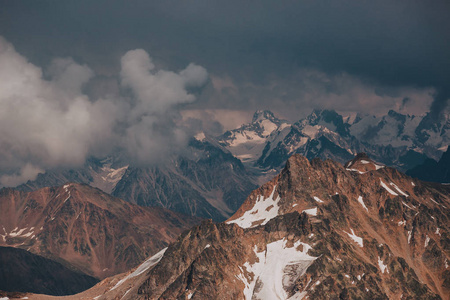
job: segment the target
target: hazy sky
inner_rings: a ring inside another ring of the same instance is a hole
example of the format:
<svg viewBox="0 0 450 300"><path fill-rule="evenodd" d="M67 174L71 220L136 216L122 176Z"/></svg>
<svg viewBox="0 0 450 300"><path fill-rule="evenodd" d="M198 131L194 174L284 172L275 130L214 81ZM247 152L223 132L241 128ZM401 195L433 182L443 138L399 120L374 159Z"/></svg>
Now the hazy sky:
<svg viewBox="0 0 450 300"><path fill-rule="evenodd" d="M268 109L295 122L315 108L336 109L345 113L363 113L382 114L392 109L411 114L423 114L431 109L437 116L448 106L450 75L450 1L135 1L0 1L0 152L0 167L11 172L20 168L22 172L2 180L17 181L50 167L78 164L91 154L105 153L106 149L125 147L131 156L157 160L170 149L175 149L184 143L188 135L202 126L213 132L220 132L228 119L238 123L257 109ZM193 129L181 129L176 125L182 116L198 117Z"/></svg>

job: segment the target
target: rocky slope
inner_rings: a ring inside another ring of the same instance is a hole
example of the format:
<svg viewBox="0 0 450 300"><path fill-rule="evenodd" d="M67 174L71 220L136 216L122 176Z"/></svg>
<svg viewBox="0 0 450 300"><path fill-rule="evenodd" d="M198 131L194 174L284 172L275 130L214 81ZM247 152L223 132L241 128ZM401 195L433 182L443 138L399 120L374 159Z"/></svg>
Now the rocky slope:
<svg viewBox="0 0 450 300"><path fill-rule="evenodd" d="M344 166L331 160L322 161L318 159L310 161L299 155L292 156L281 174L252 193L233 217L224 223L205 222L180 236L173 244L148 260L132 272L107 279L84 293L77 295L77 299L324 299L450 299L450 234L450 188L444 185L422 182L371 160L362 153Z"/></svg>
<svg viewBox="0 0 450 300"><path fill-rule="evenodd" d="M120 155L108 157L101 160L93 158L89 159L83 167L71 170L51 170L43 174L39 174L36 180L28 182L16 188L23 191L31 191L44 187L61 185L68 181L89 184L126 201L143 206L155 206L162 207L185 214L205 218L211 218L217 221L223 221L230 217L239 207L251 191L257 187L255 179L242 164L239 160L232 155L212 138L203 136L203 137L191 140L189 146L183 154L175 157L161 166L143 167L130 166L126 164Z"/></svg>
<svg viewBox="0 0 450 300"><path fill-rule="evenodd" d="M52 295L72 295L83 291L91 287L99 281L93 277L78 273L71 270L58 263L26 251L26 250L9 247L0 247L0 290L14 292L28 292Z"/></svg>
<svg viewBox="0 0 450 300"><path fill-rule="evenodd" d="M71 268L75 268L98 278L104 278L128 270L142 262L147 256L160 250L176 239L179 234L199 221L199 219L182 215L160 208L144 208L113 197L95 188L81 184L70 183L59 187L45 188L29 193L5 188L0 190L0 245L21 248L59 262Z"/></svg>
<svg viewBox="0 0 450 300"><path fill-rule="evenodd" d="M210 138L204 137L191 140L189 151L170 162L163 167L159 166L142 168L129 168L113 190L112 194L133 203L145 206L160 206L175 211L204 218L211 218L217 221L223 221L230 217L240 206L247 196L256 186L252 178L241 162Z"/></svg>
<svg viewBox="0 0 450 300"><path fill-rule="evenodd" d="M74 182L87 184L93 187L97 187L107 193L111 193L117 184L122 178L129 166L121 160L120 154L115 157L113 156L101 159L90 157L82 167L74 169L62 169L48 170L44 173L40 173L35 180L28 182L17 187L17 189L24 191L33 191L45 187L49 187L62 185L67 182Z"/></svg>

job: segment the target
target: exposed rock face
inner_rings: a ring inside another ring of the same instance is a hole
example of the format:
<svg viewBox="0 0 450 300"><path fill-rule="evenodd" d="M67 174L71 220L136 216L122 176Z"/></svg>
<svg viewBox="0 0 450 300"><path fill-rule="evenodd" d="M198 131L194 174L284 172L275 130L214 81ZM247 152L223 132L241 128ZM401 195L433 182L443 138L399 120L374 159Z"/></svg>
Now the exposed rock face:
<svg viewBox="0 0 450 300"><path fill-rule="evenodd" d="M25 191L35 190L42 187L60 185L69 181L89 184L126 201L144 206L155 206L164 207L182 213L220 221L226 220L237 210L251 191L269 180L283 168L288 158L294 154L300 154L308 158L332 159L343 164L360 152L368 153L372 158L386 165L405 171L423 163L428 158L438 159L450 142L450 117L444 114L442 120L435 120L429 116L410 116L391 111L386 115L379 117L363 115L345 117L332 110L314 110L309 116L292 124L278 118L271 111L256 111L251 122L229 131L218 137L210 137L202 133L191 139L189 145L182 154L173 157L162 165L150 167L132 166L118 152L104 159L90 158L83 167L71 170L50 170L18 188ZM433 170L433 161L429 161Z"/></svg>
<svg viewBox="0 0 450 300"><path fill-rule="evenodd" d="M62 185L67 182L73 182L89 184L90 186L99 188L106 193L111 193L116 185L123 176L128 168L128 165L121 161L120 156L116 157L108 157L102 160L90 157L82 167L68 170L64 169L48 170L47 172L39 174L35 180L23 184L17 187L18 190L27 191L33 191L45 187L49 187Z"/></svg>
<svg viewBox="0 0 450 300"><path fill-rule="evenodd" d="M180 236L168 249L151 258L132 273L107 279L81 295L106 299L301 299L313 299L449 299L450 292L449 245L450 190L448 186L421 182L371 160L363 153L344 166L330 160L324 161L315 159L310 162L304 157L295 155L289 159L285 169L275 178L252 193L237 212L225 223L216 224L205 222Z"/></svg>
<svg viewBox="0 0 450 300"><path fill-rule="evenodd" d="M186 152L161 165L150 167L139 167L126 165L120 155L114 156L101 160L93 158L89 159L83 167L72 170L51 170L39 175L35 181L30 181L16 188L23 191L32 191L44 187L61 185L67 182L75 182L89 184L126 201L143 206L154 206L167 208L173 211L203 218L211 218L217 221L223 221L230 217L239 207L251 191L257 187L254 177L244 167L241 162L216 142L208 137L201 139L192 139Z"/></svg>
<svg viewBox="0 0 450 300"><path fill-rule="evenodd" d="M99 281L96 278L79 273L73 271L56 262L20 249L8 247L0 247L0 290L14 292L29 292L41 294L56 295L72 295L83 291L91 287Z"/></svg>
<svg viewBox="0 0 450 300"><path fill-rule="evenodd" d="M26 249L31 252L57 261L75 268L95 277L102 278L126 271L142 262L146 257L165 247L171 242L184 230L197 223L199 219L182 215L160 208L144 208L113 197L97 189L86 185L71 183L60 187L45 188L29 193L8 189L0 189L0 245L4 245Z"/></svg>
<svg viewBox="0 0 450 300"><path fill-rule="evenodd" d="M163 207L186 214L222 221L230 217L240 206L247 196L256 186L251 177L240 161L219 145L215 145L213 141L206 140L192 140L190 144L191 152L187 155L176 158L174 162L169 163L163 167L129 168L113 190L113 195L134 203L144 206L156 206Z"/></svg>

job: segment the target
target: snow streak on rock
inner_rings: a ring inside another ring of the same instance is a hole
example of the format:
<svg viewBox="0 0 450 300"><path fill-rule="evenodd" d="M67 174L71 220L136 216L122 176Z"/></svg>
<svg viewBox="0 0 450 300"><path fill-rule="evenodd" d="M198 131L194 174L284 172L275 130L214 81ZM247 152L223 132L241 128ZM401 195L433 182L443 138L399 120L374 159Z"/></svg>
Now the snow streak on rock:
<svg viewBox="0 0 450 300"><path fill-rule="evenodd" d="M368 211L368 208L365 206L362 196L359 196L358 198L358 202L362 205L365 210Z"/></svg>
<svg viewBox="0 0 450 300"><path fill-rule="evenodd" d="M259 196L254 205L251 209L245 212L240 218L233 220L227 222L228 224L235 223L243 228L249 228L254 227L257 225L264 225L270 220L278 216L279 207L278 203L280 199L279 195L275 200L273 199L276 188L275 186L271 194L268 198L264 198L264 196ZM262 223L254 225L254 223L262 220Z"/></svg>
<svg viewBox="0 0 450 300"><path fill-rule="evenodd" d="M151 257L139 266L135 271L119 281L111 290L113 290L120 286L122 284L129 279L140 275L158 263L162 258L167 248L165 248L160 251Z"/></svg>
<svg viewBox="0 0 450 300"><path fill-rule="evenodd" d="M398 196L398 194L392 190L380 179L381 186L392 195L397 196Z"/></svg>
<svg viewBox="0 0 450 300"><path fill-rule="evenodd" d="M304 212L309 215L313 216L317 216L317 207L315 207L315 208L303 210L303 212Z"/></svg>
<svg viewBox="0 0 450 300"><path fill-rule="evenodd" d="M354 231L351 227L350 231L351 229L351 234L347 232L344 231L350 238L358 244L359 244L360 247L363 247L363 240L362 238L357 236L358 235L355 235Z"/></svg>

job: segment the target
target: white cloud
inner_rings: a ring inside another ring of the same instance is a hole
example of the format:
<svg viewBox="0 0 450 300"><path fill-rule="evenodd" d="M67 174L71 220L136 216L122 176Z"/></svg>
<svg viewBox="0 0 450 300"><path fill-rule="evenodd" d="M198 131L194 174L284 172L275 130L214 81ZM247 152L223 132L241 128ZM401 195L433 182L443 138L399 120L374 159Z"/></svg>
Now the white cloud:
<svg viewBox="0 0 450 300"><path fill-rule="evenodd" d="M55 59L46 73L50 79L45 79L40 68L28 62L25 57L16 52L12 45L0 36L0 118L0 159L1 185L16 185L34 177L43 170L56 167L70 167L83 164L89 155L106 155L110 149L121 148L137 161L154 162L171 153L172 149L181 146L185 143L185 138L182 130L176 128L170 116L174 107L179 104L194 101L195 97L186 90L191 87L200 87L207 81L207 73L204 68L192 64L178 73L162 70L156 70L145 50L135 50L127 52L122 59L122 86L130 88L135 96L132 100L116 95L109 99L89 99L82 91L84 85L94 76L94 72L87 66L78 64L72 59Z"/></svg>
<svg viewBox="0 0 450 300"><path fill-rule="evenodd" d="M32 165L32 164L27 163L20 169L19 174L7 175L0 176L0 184L4 186L16 186L26 181L35 179L38 174L43 172L45 171L41 169Z"/></svg>
<svg viewBox="0 0 450 300"><path fill-rule="evenodd" d="M147 114L156 114L163 113L171 107L177 104L192 102L195 100L195 96L187 92L186 88L193 87L198 87L204 85L207 79L207 73L204 68L191 63L187 68L178 73L162 70L154 71L155 67L147 53L141 49L129 51L121 58L122 71L121 69L122 86L130 87L138 99L137 105L133 108L133 116L136 117Z"/></svg>

